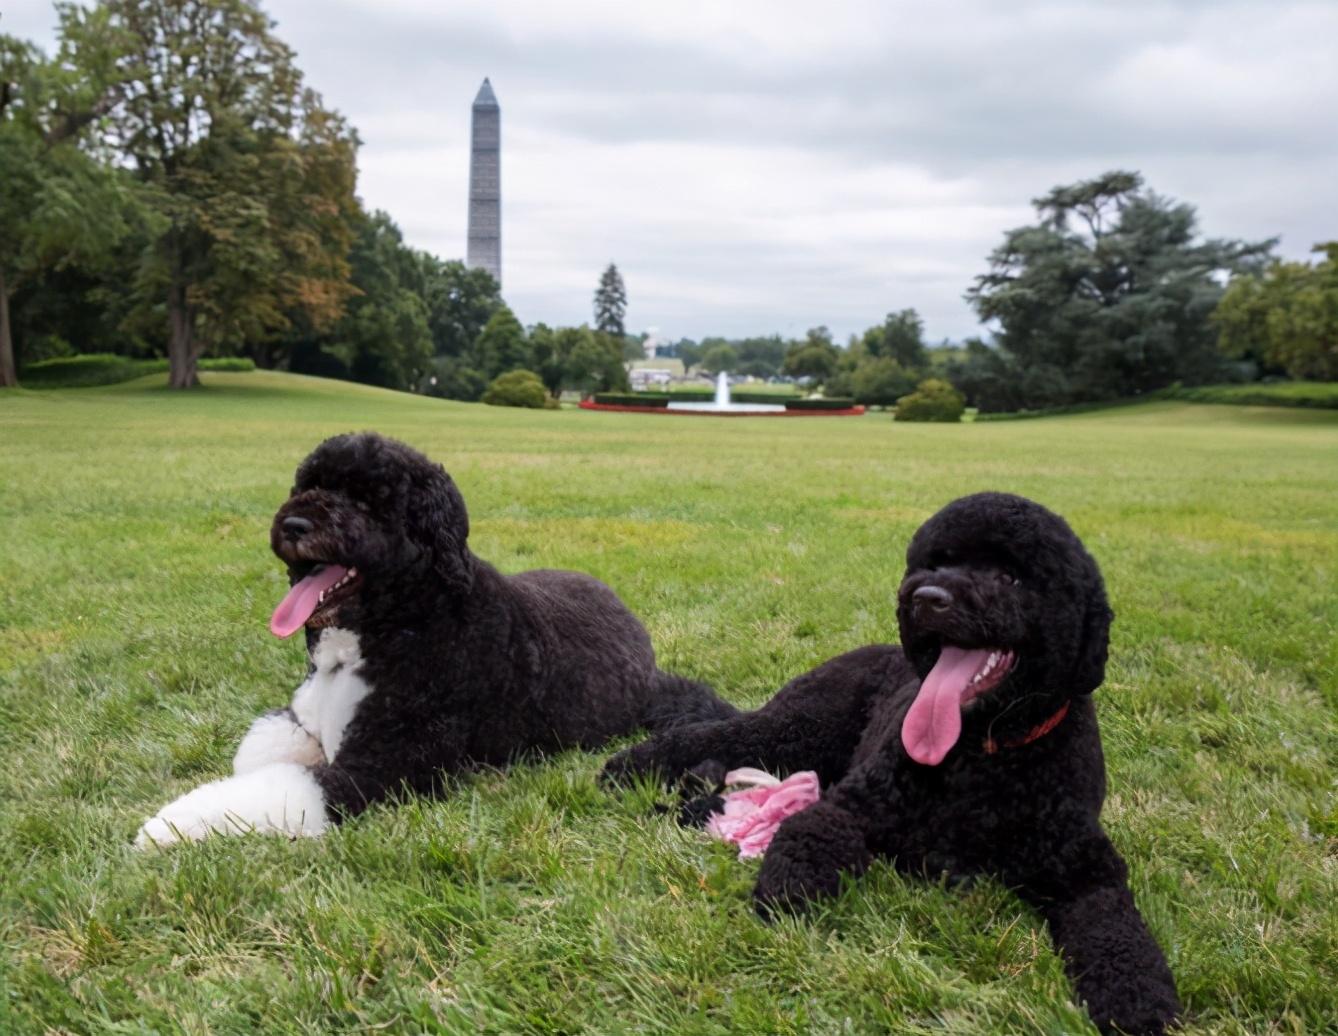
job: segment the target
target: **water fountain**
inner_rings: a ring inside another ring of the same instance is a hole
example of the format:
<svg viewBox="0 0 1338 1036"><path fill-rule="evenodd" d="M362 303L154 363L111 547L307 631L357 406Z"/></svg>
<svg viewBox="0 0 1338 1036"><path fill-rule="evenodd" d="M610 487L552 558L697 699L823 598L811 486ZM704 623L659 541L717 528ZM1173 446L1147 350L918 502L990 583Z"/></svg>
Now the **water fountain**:
<svg viewBox="0 0 1338 1036"><path fill-rule="evenodd" d="M844 402L849 405L837 404L840 408L800 406L809 402L798 397L776 396L776 403L737 403L732 400L727 372L717 373L714 400L710 402L680 402L665 394L610 393L602 403L599 396L581 401L580 409L587 410L677 415L787 417L859 416L865 413L865 407Z"/></svg>
<svg viewBox="0 0 1338 1036"><path fill-rule="evenodd" d="M678 402L670 401L667 408L672 411L694 411L726 414L765 413L785 412L786 407L782 404L743 403L731 403L728 377L726 372L722 371L717 374L714 402Z"/></svg>

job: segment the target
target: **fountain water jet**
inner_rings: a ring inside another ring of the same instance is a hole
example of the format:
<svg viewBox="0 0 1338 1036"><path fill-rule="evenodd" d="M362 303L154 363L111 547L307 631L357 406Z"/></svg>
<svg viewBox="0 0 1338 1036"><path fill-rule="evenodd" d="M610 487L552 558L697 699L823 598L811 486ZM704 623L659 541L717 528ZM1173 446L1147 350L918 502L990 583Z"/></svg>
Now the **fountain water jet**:
<svg viewBox="0 0 1338 1036"><path fill-rule="evenodd" d="M709 403L669 402L668 410L700 411L725 414L766 413L784 412L786 408L783 404L738 404L731 402L727 372L721 371L717 375L714 401Z"/></svg>

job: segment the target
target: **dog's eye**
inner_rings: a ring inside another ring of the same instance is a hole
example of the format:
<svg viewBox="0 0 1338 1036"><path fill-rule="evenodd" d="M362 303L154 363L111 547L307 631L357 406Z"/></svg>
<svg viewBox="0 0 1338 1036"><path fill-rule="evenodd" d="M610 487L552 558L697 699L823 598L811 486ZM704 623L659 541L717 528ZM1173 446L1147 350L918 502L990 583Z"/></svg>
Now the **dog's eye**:
<svg viewBox="0 0 1338 1036"><path fill-rule="evenodd" d="M1016 586L1021 584L1020 578L1011 572L1004 572L1004 579L1010 584Z"/></svg>

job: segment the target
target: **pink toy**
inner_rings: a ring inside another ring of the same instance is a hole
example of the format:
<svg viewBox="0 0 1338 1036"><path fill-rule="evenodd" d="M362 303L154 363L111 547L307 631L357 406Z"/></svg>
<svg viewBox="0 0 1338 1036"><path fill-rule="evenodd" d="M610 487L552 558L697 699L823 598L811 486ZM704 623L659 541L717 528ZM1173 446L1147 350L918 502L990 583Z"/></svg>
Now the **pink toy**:
<svg viewBox="0 0 1338 1036"><path fill-rule="evenodd" d="M798 772L783 780L758 769L742 768L727 773L725 780L726 787L736 786L744 789L729 792L724 797L724 812L713 814L706 826L706 831L716 838L739 845L739 859L761 856L765 852L781 822L820 800L820 787L817 774L811 770Z"/></svg>

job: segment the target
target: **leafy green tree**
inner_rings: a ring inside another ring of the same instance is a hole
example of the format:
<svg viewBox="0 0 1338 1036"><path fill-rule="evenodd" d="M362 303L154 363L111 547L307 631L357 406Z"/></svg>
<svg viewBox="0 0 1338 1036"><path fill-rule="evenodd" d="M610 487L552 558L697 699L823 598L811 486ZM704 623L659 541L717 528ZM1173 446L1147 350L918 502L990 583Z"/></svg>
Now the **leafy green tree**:
<svg viewBox="0 0 1338 1036"><path fill-rule="evenodd" d="M898 399L914 390L917 383L917 373L908 370L894 358L886 356L868 359L856 367L850 377L850 385L844 394L833 390L843 387L827 384L824 389L824 394L840 395L849 394L858 404L884 406L894 405Z"/></svg>
<svg viewBox="0 0 1338 1036"><path fill-rule="evenodd" d="M905 370L922 370L928 365L928 354L923 337L923 322L915 309L905 309L895 313L889 313L884 323L865 332L863 339L864 346L870 356L895 360Z"/></svg>
<svg viewBox="0 0 1338 1036"><path fill-rule="evenodd" d="M1284 370L1291 377L1330 381L1338 380L1338 242L1327 242L1312 249L1326 257L1313 265L1295 262L1274 262L1258 277L1234 277L1212 317L1220 332L1220 347L1229 356L1250 359Z"/></svg>
<svg viewBox="0 0 1338 1036"><path fill-rule="evenodd" d="M498 282L483 268L472 268L457 260L443 261L425 253L419 253L423 268L424 296L429 312L429 321L435 354L441 356L466 357L472 355L479 336L488 322L503 304Z"/></svg>
<svg viewBox="0 0 1338 1036"><path fill-rule="evenodd" d="M840 352L832 341L830 333L825 326L808 330L805 341L793 344L786 355L783 368L785 374L798 378L807 377L820 384L836 374L839 366Z"/></svg>
<svg viewBox="0 0 1338 1036"><path fill-rule="evenodd" d="M482 402L489 405L542 409L552 405L542 382L534 372L527 370L514 370L497 376L482 395Z"/></svg>
<svg viewBox="0 0 1338 1036"><path fill-rule="evenodd" d="M685 375L693 368L699 364L704 350L702 345L685 338L676 343L674 355L682 362Z"/></svg>
<svg viewBox="0 0 1338 1036"><path fill-rule="evenodd" d="M624 321L627 303L626 289L621 275L614 264L610 263L602 275L594 297L595 330L612 336L620 340L625 334Z"/></svg>
<svg viewBox="0 0 1338 1036"><path fill-rule="evenodd" d="M159 226L142 255L134 288L143 308L165 307L168 324L169 384L179 389L197 384L197 360L206 349L235 348L249 339L266 338L289 325L289 313L298 312L318 331L333 325L352 291L345 259L351 238L356 139L344 122L303 85L289 48L272 33L269 18L250 0L105 0L92 10L60 6L62 51L77 68L96 69L107 83L110 102L100 122L103 146L139 178Z"/></svg>
<svg viewBox="0 0 1338 1036"><path fill-rule="evenodd" d="M1256 268L1273 242L1197 241L1196 210L1145 191L1139 174L1116 171L1074 185L1057 187L1035 202L1040 223L1009 231L990 259L990 271L979 277L966 295L982 320L998 324L999 359L1030 385L1023 401L1029 407L1133 395L1179 381L1198 383L1222 376L1222 361L1208 317L1222 295L1222 274Z"/></svg>
<svg viewBox="0 0 1338 1036"><path fill-rule="evenodd" d="M563 387L565 368L565 359L559 351L559 345L556 332L546 324L540 323L529 329L528 337L531 354L531 368L538 376L550 395L555 400L559 398Z"/></svg>
<svg viewBox="0 0 1338 1036"><path fill-rule="evenodd" d="M429 372L422 389L427 395L468 402L479 401L486 390L488 383L481 373L469 365L466 359L453 356L436 356L429 362Z"/></svg>
<svg viewBox="0 0 1338 1036"><path fill-rule="evenodd" d="M738 354L734 348L727 344L717 344L708 348L702 356L700 362L701 369L709 375L714 376L722 372L732 371L736 369L739 361Z"/></svg>
<svg viewBox="0 0 1338 1036"><path fill-rule="evenodd" d="M474 360L472 366L490 380L504 373L529 366L532 360L530 344L523 328L510 309L503 304L494 313L480 333L473 352Z"/></svg>
<svg viewBox="0 0 1338 1036"><path fill-rule="evenodd" d="M599 391L630 391L630 386L617 343L609 336L596 333L587 327L563 328L557 334L559 352L563 357L563 387L578 390L584 397Z"/></svg>
<svg viewBox="0 0 1338 1036"><path fill-rule="evenodd" d="M59 61L47 61L33 46L9 36L0 35L0 342L0 386L17 385L17 367L13 341L11 302L15 294L46 274L72 266L98 264L131 231L135 210L133 193L121 172L94 159L80 147L91 119L97 115L87 80Z"/></svg>
<svg viewBox="0 0 1338 1036"><path fill-rule="evenodd" d="M378 212L362 220L350 257L355 297L348 303L346 314L325 334L314 340L318 348L341 365L339 370L312 368L311 373L329 373L366 383L399 389L411 389L428 368L432 350L427 308L422 298L418 256L405 246L399 229L386 213ZM295 361L294 369L311 369Z"/></svg>
<svg viewBox="0 0 1338 1036"><path fill-rule="evenodd" d="M733 369L739 373L753 377L764 378L774 377L781 372L787 350L786 343L777 335L745 338L733 344L738 354L737 364Z"/></svg>

